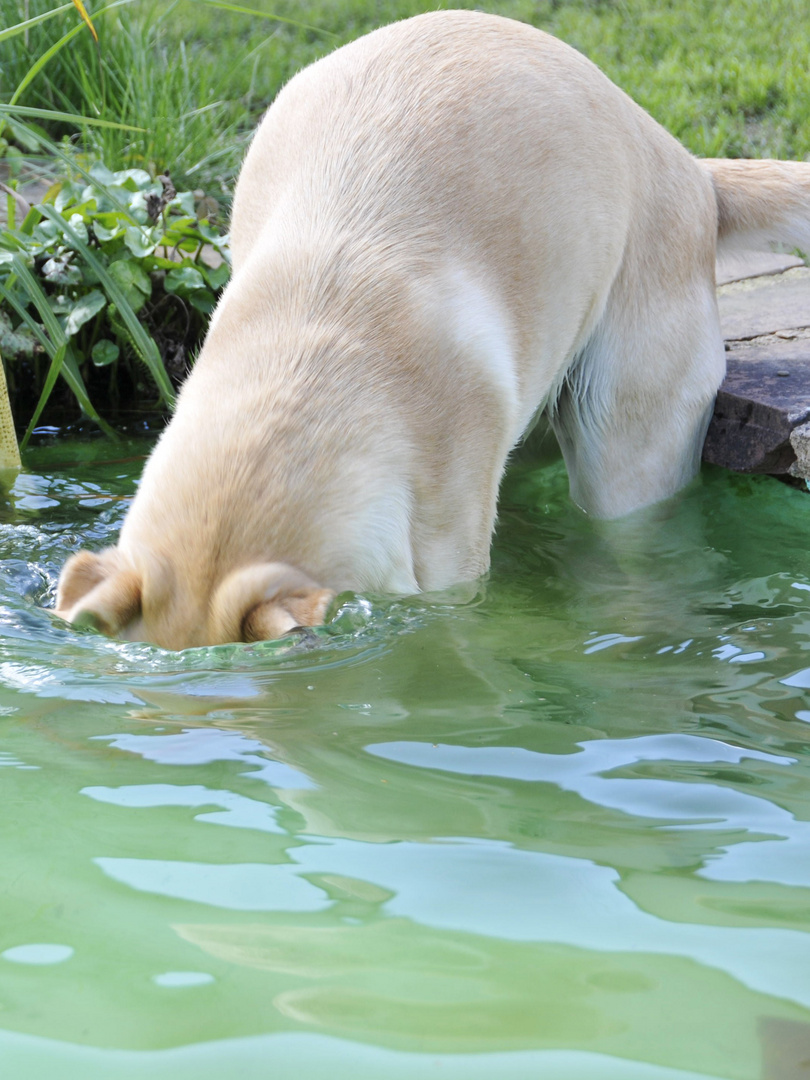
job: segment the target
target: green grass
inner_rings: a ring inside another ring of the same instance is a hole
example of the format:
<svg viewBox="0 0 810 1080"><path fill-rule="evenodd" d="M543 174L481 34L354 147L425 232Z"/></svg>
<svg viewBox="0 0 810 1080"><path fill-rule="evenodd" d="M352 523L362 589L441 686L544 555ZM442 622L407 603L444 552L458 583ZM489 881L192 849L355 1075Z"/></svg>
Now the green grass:
<svg viewBox="0 0 810 1080"><path fill-rule="evenodd" d="M805 158L810 152L810 98L807 73L810 36L810 6L803 0L657 0L620 0L605 4L561 3L538 23L580 49L694 153L704 156Z"/></svg>
<svg viewBox="0 0 810 1080"><path fill-rule="evenodd" d="M583 52L697 155L806 158L810 153L810 93L808 89L810 6L805 0L618 0L491 0L482 3L420 0L247 0L252 6L309 22L335 34L334 44L345 42L382 24L438 7L476 7L530 22L558 36ZM259 109L270 103L280 85L299 68L332 48L334 40L287 26L257 27L250 19L215 11L190 2L177 6L173 31L207 56L214 48L220 61L232 70L231 90Z"/></svg>
<svg viewBox="0 0 810 1080"><path fill-rule="evenodd" d="M18 104L111 119L145 131L139 132L84 126L77 141L75 122L46 123L47 134L79 146L88 157L108 162L115 168L142 167L154 175L170 169L182 186L224 187L231 181L241 155L241 141L254 111L251 100L232 90L229 68L220 62L212 48L186 41L171 28L175 8L138 0L119 6L112 5L95 17L101 45L97 48L84 26L66 46L52 56L20 94ZM72 11L30 30L28 48L22 47L19 37L0 43L0 100L7 101L29 72L33 57L42 56L50 46L76 28L78 16ZM0 0L0 25L21 17L21 0ZM48 8L48 0L30 0L31 11Z"/></svg>
<svg viewBox="0 0 810 1080"><path fill-rule="evenodd" d="M247 0L242 5L311 27L216 8L203 0L177 0L167 5L148 0L129 0L95 15L101 43L98 51L85 28L45 64L19 97L22 104L104 117L148 130L142 134L98 128L81 132L82 147L115 168L142 167L155 174L169 169L181 186L225 190L231 186L247 138L258 116L295 71L338 45L389 21L439 7L475 6L531 22L563 38L590 57L691 150L699 155L807 157L810 153L810 97L807 76L810 6L803 0L624 0L492 0L488 2L417 0ZM27 49L15 38L0 42L0 100L8 101L36 58L78 25L72 10L30 29ZM0 27L22 18L23 0L0 0ZM56 123L49 126L51 135L76 137L73 127ZM48 10L51 0L27 0L30 15Z"/></svg>

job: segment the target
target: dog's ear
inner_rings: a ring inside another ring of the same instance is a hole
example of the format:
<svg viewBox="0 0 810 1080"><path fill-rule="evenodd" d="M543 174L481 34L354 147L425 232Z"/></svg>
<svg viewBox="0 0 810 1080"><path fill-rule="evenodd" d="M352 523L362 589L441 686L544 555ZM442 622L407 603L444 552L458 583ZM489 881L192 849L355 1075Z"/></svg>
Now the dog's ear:
<svg viewBox="0 0 810 1080"><path fill-rule="evenodd" d="M310 587L297 588L294 592L278 595L274 599L261 602L249 611L242 622L242 640L247 641L257 641L270 640L283 636L297 627L319 625L323 623L326 611L334 593L314 585Z"/></svg>
<svg viewBox="0 0 810 1080"><path fill-rule="evenodd" d="M279 563L258 563L243 568L233 573L222 582L213 599L212 606L212 639L219 641L255 641L270 640L283 636L296 627L317 625L322 623L333 592L318 585L306 575L292 567Z"/></svg>
<svg viewBox="0 0 810 1080"><path fill-rule="evenodd" d="M119 552L114 547L96 554L84 550L69 558L60 575L57 592L56 615L77 626L91 626L109 636L115 636L137 616L140 610L142 585L140 576L128 566L123 565Z"/></svg>

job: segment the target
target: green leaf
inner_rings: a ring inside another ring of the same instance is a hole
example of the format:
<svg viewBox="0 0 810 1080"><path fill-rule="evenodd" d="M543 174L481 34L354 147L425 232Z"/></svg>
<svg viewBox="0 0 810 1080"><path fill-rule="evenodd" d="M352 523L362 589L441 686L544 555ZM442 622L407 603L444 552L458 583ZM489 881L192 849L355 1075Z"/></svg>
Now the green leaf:
<svg viewBox="0 0 810 1080"><path fill-rule="evenodd" d="M121 289L127 302L136 313L141 309L146 301L151 295L151 280L141 267L133 260L127 259L120 259L109 264L108 271L109 275Z"/></svg>
<svg viewBox="0 0 810 1080"><path fill-rule="evenodd" d="M32 207L24 219L19 229L20 233L30 236L34 228L41 219L41 214L36 207Z"/></svg>
<svg viewBox="0 0 810 1080"><path fill-rule="evenodd" d="M153 255L148 260L148 264L150 271L163 269L164 270L170 270L176 268L177 264L176 260L169 259L158 255Z"/></svg>
<svg viewBox="0 0 810 1080"><path fill-rule="evenodd" d="M68 337L74 336L82 326L95 316L98 312L104 308L107 302L105 295L98 290L94 289L81 297L74 303L67 317L64 329Z"/></svg>
<svg viewBox="0 0 810 1080"><path fill-rule="evenodd" d="M120 350L117 344L108 339L100 339L94 346L91 353L91 358L94 365L98 367L108 366L118 359Z"/></svg>
<svg viewBox="0 0 810 1080"><path fill-rule="evenodd" d="M196 290L206 290L206 285L202 273L193 266L182 266L178 268L168 271L164 283L164 287L167 292L184 296L188 296Z"/></svg>
<svg viewBox="0 0 810 1080"><path fill-rule="evenodd" d="M77 213L72 213L68 221L73 232L79 237L83 244L87 244L89 237L87 227L81 214Z"/></svg>
<svg viewBox="0 0 810 1080"><path fill-rule="evenodd" d="M49 282L56 285L75 285L81 282L81 269L72 262L73 251L63 252L47 260L42 267L42 275Z"/></svg>
<svg viewBox="0 0 810 1080"><path fill-rule="evenodd" d="M53 204L60 214L63 214L65 209L81 197L82 189L81 185L67 181L63 181L60 186L59 190L54 197Z"/></svg>
<svg viewBox="0 0 810 1080"><path fill-rule="evenodd" d="M168 243L174 243L178 239L190 235L198 236L198 223L195 217L184 214L173 214L169 220L166 232L166 239ZM181 197L191 196L190 192L181 193ZM173 208L177 200L174 200L168 207Z"/></svg>
<svg viewBox="0 0 810 1080"><path fill-rule="evenodd" d="M218 267L212 268L206 268L202 271L212 289L217 290L221 289L226 284L230 277L231 269L228 263L223 261Z"/></svg>
<svg viewBox="0 0 810 1080"><path fill-rule="evenodd" d="M53 312L58 315L67 315L71 310L75 302L65 294L48 294L48 302Z"/></svg>
<svg viewBox="0 0 810 1080"><path fill-rule="evenodd" d="M210 244L216 248L219 248L227 245L229 241L228 234L219 233L207 223L203 222L198 222L198 229L201 236Z"/></svg>
<svg viewBox="0 0 810 1080"><path fill-rule="evenodd" d="M89 174L91 178L103 187L112 185L116 183L115 173L101 162L94 162L89 169Z"/></svg>
<svg viewBox="0 0 810 1080"><path fill-rule="evenodd" d="M0 309L0 352L15 358L25 357L29 358L33 356L34 347L36 342L34 337L28 328L22 323L16 330L12 328L11 319Z"/></svg>
<svg viewBox="0 0 810 1080"><path fill-rule="evenodd" d="M214 294L207 289L193 292L189 297L189 301L191 305L205 315L209 315L214 309L216 302Z"/></svg>
<svg viewBox="0 0 810 1080"><path fill-rule="evenodd" d="M196 223L196 214L195 201L193 193L189 191L177 193L175 197L167 204L171 208L177 208L181 209L188 219Z"/></svg>
<svg viewBox="0 0 810 1080"><path fill-rule="evenodd" d="M133 169L122 170L115 173L115 180L116 184L121 186L132 192L140 191L153 185L152 177L144 169L132 168Z"/></svg>
<svg viewBox="0 0 810 1080"><path fill-rule="evenodd" d="M58 220L42 220L34 226L31 235L33 239L47 246L53 243L59 235L61 218Z"/></svg>
<svg viewBox="0 0 810 1080"><path fill-rule="evenodd" d="M150 269L174 270L177 266L177 261L172 259L161 257L163 256L154 255L149 260Z"/></svg>
<svg viewBox="0 0 810 1080"><path fill-rule="evenodd" d="M124 241L127 247L136 258L144 258L152 254L157 246L157 242L154 238L150 236L151 230L134 227L128 227L125 232L124 237Z"/></svg>
<svg viewBox="0 0 810 1080"><path fill-rule="evenodd" d="M97 240L102 244L110 242L123 234L125 232L123 225L116 228L107 228L97 219L93 219L92 228Z"/></svg>

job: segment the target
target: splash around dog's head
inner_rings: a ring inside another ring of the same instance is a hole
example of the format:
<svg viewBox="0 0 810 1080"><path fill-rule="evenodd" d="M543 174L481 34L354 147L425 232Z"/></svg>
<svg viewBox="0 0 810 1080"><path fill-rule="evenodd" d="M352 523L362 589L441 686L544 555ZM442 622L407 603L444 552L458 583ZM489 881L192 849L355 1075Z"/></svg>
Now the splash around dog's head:
<svg viewBox="0 0 810 1080"><path fill-rule="evenodd" d="M211 590L207 602L185 600L177 587L169 561L155 556L133 558L119 548L109 548L97 553L82 551L70 558L62 570L57 589L56 615L74 625L92 627L111 637L149 642L171 650L234 642L262 641L281 637L298 627L321 624L334 593L319 586L304 573L284 563L254 562L228 572Z"/></svg>

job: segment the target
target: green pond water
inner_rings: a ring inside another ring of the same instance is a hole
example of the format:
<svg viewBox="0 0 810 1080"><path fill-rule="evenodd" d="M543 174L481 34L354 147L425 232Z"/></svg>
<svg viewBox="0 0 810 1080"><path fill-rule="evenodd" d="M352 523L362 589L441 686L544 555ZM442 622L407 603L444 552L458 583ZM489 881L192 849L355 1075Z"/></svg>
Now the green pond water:
<svg viewBox="0 0 810 1080"><path fill-rule="evenodd" d="M340 597L329 626L300 639L173 653L71 630L48 613L59 568L70 550L113 542L150 443L43 439L0 502L0 1075L11 1078L203 1080L225 1077L499 1080L686 1080L697 1077L786 1080L807 1074L810 1037L810 496L772 481L709 470L678 500L619 524L596 526L570 504L563 467L514 466L506 481L491 575L477 586L442 595L402 599Z"/></svg>

